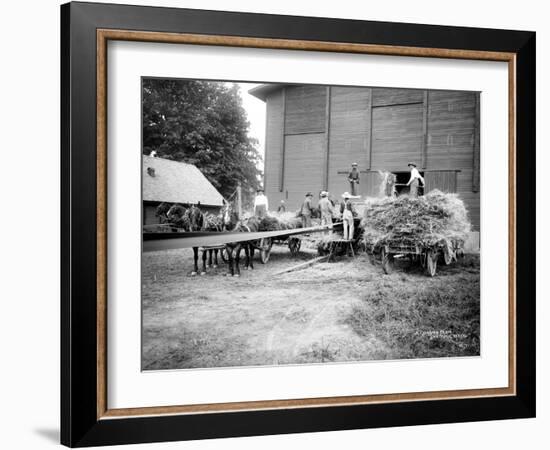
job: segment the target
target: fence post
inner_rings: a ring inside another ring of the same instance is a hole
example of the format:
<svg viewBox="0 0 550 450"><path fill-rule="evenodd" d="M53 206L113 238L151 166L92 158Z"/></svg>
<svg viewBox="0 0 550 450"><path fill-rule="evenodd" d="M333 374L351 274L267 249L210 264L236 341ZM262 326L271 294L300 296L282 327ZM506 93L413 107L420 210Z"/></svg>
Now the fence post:
<svg viewBox="0 0 550 450"><path fill-rule="evenodd" d="M242 182L238 181L237 188L237 208L239 220L242 216L242 200L241 183Z"/></svg>

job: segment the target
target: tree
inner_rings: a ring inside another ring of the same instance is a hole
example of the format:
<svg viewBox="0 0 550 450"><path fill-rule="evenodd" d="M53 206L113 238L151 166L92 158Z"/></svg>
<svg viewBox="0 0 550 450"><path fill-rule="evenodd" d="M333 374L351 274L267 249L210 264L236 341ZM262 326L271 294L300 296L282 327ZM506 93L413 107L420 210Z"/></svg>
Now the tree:
<svg viewBox="0 0 550 450"><path fill-rule="evenodd" d="M238 85L219 82L155 79L143 79L143 154L150 154L154 149L159 157L190 163L198 167L226 199L235 191L238 181L243 185L243 195L248 196L256 189L261 172L257 168L261 158L257 149L257 141L248 136L249 123L242 105Z"/></svg>

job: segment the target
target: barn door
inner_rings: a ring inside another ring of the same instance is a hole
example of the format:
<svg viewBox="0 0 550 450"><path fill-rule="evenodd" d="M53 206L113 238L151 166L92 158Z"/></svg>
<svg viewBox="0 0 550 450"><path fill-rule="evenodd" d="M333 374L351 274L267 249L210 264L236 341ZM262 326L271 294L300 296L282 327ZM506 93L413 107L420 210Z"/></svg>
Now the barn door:
<svg viewBox="0 0 550 450"><path fill-rule="evenodd" d="M457 190L457 173L454 169L450 171L433 171L425 172L424 176L425 182L425 194L432 190L437 189L445 193L455 193Z"/></svg>

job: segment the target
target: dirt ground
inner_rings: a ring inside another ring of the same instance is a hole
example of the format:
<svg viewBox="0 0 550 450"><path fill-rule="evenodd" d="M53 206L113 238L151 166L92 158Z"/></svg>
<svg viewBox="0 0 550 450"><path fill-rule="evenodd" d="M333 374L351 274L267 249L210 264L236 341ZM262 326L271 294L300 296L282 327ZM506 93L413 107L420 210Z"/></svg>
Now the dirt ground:
<svg viewBox="0 0 550 450"><path fill-rule="evenodd" d="M354 258L343 257L332 263L323 262L299 271L277 275L280 271L317 256L313 248L303 248L298 257L291 257L287 247L274 246L268 264L262 265L256 258L254 271L242 270L241 277L225 277L225 265L210 270L205 276L190 276L192 265L192 253L190 249L145 253L142 262L142 314L143 324L142 347L142 368L146 370L332 362L341 361L430 357L467 356L479 354L479 258L471 255L451 266L438 268L437 277L429 278L416 266L409 267L407 262L398 262L396 270L389 275L384 275L379 264L372 264L364 253Z"/></svg>

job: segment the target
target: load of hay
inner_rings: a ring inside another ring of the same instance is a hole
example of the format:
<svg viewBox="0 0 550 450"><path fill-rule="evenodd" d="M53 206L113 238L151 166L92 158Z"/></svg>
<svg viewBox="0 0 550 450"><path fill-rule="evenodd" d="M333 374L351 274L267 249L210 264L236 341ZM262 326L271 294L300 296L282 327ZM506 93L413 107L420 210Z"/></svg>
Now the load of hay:
<svg viewBox="0 0 550 450"><path fill-rule="evenodd" d="M260 220L259 231L272 231L287 230L294 229L302 227L302 223L300 218L296 216L296 214L292 212L278 213L274 212L270 212Z"/></svg>
<svg viewBox="0 0 550 450"><path fill-rule="evenodd" d="M364 217L361 224L364 229L363 238L366 247L374 251L382 246L403 246L441 248L449 255L454 255L455 249L463 247L471 228L466 208L462 200L455 194L446 194L435 189L424 196L416 197L402 196L368 200L364 212Z"/></svg>

